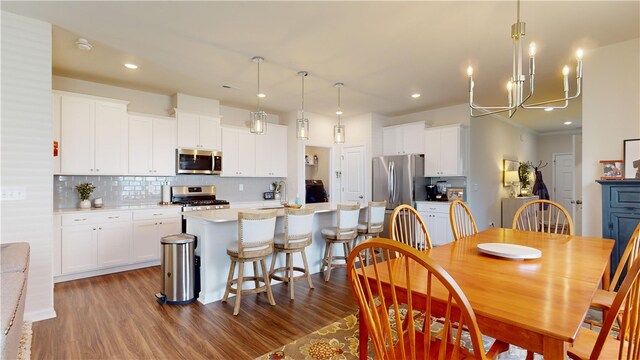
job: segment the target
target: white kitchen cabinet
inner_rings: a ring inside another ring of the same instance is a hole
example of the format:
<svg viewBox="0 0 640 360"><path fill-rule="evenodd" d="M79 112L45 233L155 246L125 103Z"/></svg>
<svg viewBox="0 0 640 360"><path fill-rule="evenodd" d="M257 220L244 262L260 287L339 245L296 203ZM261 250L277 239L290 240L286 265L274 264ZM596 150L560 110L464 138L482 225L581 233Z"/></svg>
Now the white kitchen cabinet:
<svg viewBox="0 0 640 360"><path fill-rule="evenodd" d="M60 260L61 275L65 275L121 265L130 264L131 238L131 220L132 216L130 211L122 211L120 212L82 213L72 214L61 215L61 241Z"/></svg>
<svg viewBox="0 0 640 360"><path fill-rule="evenodd" d="M177 110L178 129L177 144L179 148L211 150L220 150L221 146L221 132L220 117L208 116L189 112L181 110Z"/></svg>
<svg viewBox="0 0 640 360"><path fill-rule="evenodd" d="M171 176L175 175L176 126L176 121L172 119L137 115L129 115L129 169L128 173L134 175L156 175Z"/></svg>
<svg viewBox="0 0 640 360"><path fill-rule="evenodd" d="M87 175L113 175L126 174L128 165L128 124L126 110L127 102L115 100L111 101L63 93L60 102L60 173L64 174Z"/></svg>
<svg viewBox="0 0 640 360"><path fill-rule="evenodd" d="M422 154L424 151L424 122L415 122L413 123L383 127L383 155L395 155L418 154Z"/></svg>
<svg viewBox="0 0 640 360"><path fill-rule="evenodd" d="M132 262L140 262L151 261L160 259L161 238L168 235L176 234L181 232L181 207L147 210L142 210L134 212Z"/></svg>
<svg viewBox="0 0 640 360"><path fill-rule="evenodd" d="M444 202L440 203L436 202L416 202L416 209L424 221L433 246L440 246L452 242L454 239L449 218L449 202Z"/></svg>
<svg viewBox="0 0 640 360"><path fill-rule="evenodd" d="M268 131L263 135L255 135L255 176L260 177L287 177L287 126L269 124Z"/></svg>
<svg viewBox="0 0 640 360"><path fill-rule="evenodd" d="M424 131L425 177L462 176L466 176L467 158L467 136L466 128L461 125L454 125L430 128Z"/></svg>
<svg viewBox="0 0 640 360"><path fill-rule="evenodd" d="M255 154L256 148L256 142L255 137L260 135L251 134L247 128L231 127L226 126L221 128L222 138L222 145L223 159L221 176L226 177L251 177L255 176L256 160Z"/></svg>

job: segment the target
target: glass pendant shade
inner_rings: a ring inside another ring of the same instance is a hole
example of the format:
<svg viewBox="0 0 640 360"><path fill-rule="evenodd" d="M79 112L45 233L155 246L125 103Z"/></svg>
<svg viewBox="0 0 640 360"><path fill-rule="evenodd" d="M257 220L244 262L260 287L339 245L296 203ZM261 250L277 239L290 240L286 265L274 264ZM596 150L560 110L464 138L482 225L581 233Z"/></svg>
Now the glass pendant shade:
<svg viewBox="0 0 640 360"><path fill-rule="evenodd" d="M334 128L334 143L337 144L341 144L345 142L345 126L343 125L335 125Z"/></svg>
<svg viewBox="0 0 640 360"><path fill-rule="evenodd" d="M299 139L308 140L309 136L309 120L306 118L302 117L297 119L296 131L296 135L297 139Z"/></svg>
<svg viewBox="0 0 640 360"><path fill-rule="evenodd" d="M267 121L267 116L266 112L262 111L256 111L250 113L250 132L256 134L260 135L266 133Z"/></svg>

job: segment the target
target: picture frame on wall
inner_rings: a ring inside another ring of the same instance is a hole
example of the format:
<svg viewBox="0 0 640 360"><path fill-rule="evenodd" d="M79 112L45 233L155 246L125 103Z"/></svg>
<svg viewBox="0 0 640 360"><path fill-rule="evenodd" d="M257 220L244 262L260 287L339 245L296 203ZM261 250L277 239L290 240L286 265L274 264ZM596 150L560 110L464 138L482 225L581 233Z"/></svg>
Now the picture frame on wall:
<svg viewBox="0 0 640 360"><path fill-rule="evenodd" d="M624 140L624 179L640 179L640 138L638 139L628 139Z"/></svg>

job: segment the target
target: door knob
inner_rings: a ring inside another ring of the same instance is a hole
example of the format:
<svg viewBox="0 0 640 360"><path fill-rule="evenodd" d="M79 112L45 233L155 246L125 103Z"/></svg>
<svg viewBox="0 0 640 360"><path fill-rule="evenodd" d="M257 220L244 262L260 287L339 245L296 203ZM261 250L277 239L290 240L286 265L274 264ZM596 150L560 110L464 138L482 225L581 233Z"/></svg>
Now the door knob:
<svg viewBox="0 0 640 360"><path fill-rule="evenodd" d="M577 202L575 200L571 200L570 202L571 204L575 204Z"/></svg>
<svg viewBox="0 0 640 360"><path fill-rule="evenodd" d="M576 204L581 205L583 203L582 200L576 200Z"/></svg>
<svg viewBox="0 0 640 360"><path fill-rule="evenodd" d="M363 199L363 195L361 195L357 198L362 199Z"/></svg>

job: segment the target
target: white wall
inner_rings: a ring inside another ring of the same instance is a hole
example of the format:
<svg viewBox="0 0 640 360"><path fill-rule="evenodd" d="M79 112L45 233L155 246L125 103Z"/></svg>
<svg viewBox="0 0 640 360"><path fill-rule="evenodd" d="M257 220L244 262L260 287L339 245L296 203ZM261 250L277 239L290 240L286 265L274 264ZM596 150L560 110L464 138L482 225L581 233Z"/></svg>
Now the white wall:
<svg viewBox="0 0 640 360"><path fill-rule="evenodd" d="M583 102L583 155L582 186L583 202L582 233L586 236L602 236L601 187L594 181L599 179L601 170L599 160L623 158L623 139L640 138L640 38L596 49L586 54L584 59Z"/></svg>
<svg viewBox="0 0 640 360"><path fill-rule="evenodd" d="M220 102L215 99L204 98L180 93L177 93L171 96L172 103L172 107L194 112L196 113L213 116L217 116L220 115Z"/></svg>
<svg viewBox="0 0 640 360"><path fill-rule="evenodd" d="M8 13L1 12L1 59L2 69L1 86L2 90L0 123L1 127L1 177L0 184L3 191L15 186L26 193L25 199L18 201L2 201L0 208L1 230L0 243L29 242L31 247L30 264L25 313L25 319L33 321L54 317L52 264L53 254L53 224L52 143L53 139L51 80L51 25L46 23Z"/></svg>
<svg viewBox="0 0 640 360"><path fill-rule="evenodd" d="M167 116L173 112L173 108L171 96L146 92L81 80L59 76L53 76L52 88L58 90L122 100L129 101L128 107L128 111L149 114Z"/></svg>
<svg viewBox="0 0 640 360"><path fill-rule="evenodd" d="M419 112L388 118L385 122L383 126L395 125L421 121L425 121L426 127L438 126L461 123L459 124L470 125L469 121L470 117L468 104L461 104L457 105Z"/></svg>
<svg viewBox="0 0 640 360"><path fill-rule="evenodd" d="M470 134L470 173L468 177L467 192L469 205L476 221L479 230L485 230L492 221L496 227L501 225L501 202L502 198L508 197L509 188L502 186L502 162L504 158L522 161L533 161L537 155L537 136L531 132L523 128L515 126L504 120L498 119L492 116L486 116L471 119Z"/></svg>

